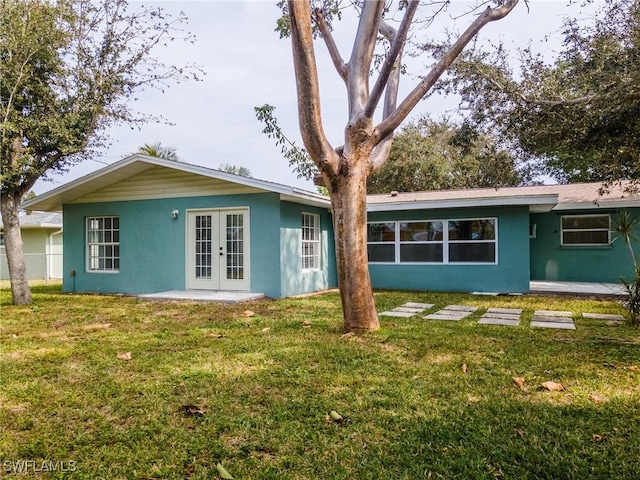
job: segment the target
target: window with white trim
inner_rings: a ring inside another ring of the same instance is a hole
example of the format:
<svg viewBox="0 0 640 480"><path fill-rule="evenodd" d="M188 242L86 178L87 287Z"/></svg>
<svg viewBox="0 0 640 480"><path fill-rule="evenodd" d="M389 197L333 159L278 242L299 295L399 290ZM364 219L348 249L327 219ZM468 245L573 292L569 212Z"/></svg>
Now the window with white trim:
<svg viewBox="0 0 640 480"><path fill-rule="evenodd" d="M419 263L442 264L465 263L497 264L497 218L476 219L375 222L368 223L367 238L368 257L370 263Z"/></svg>
<svg viewBox="0 0 640 480"><path fill-rule="evenodd" d="M102 217L88 217L86 220L86 233L87 271L106 272L118 272L120 263L119 218L118 216L106 216Z"/></svg>
<svg viewBox="0 0 640 480"><path fill-rule="evenodd" d="M606 214L599 214L597 215L573 215L561 217L561 244L569 246L601 246L610 245L611 241L610 236L610 215Z"/></svg>
<svg viewBox="0 0 640 480"><path fill-rule="evenodd" d="M301 252L302 268L304 270L320 270L320 218L319 214L302 213L302 248Z"/></svg>

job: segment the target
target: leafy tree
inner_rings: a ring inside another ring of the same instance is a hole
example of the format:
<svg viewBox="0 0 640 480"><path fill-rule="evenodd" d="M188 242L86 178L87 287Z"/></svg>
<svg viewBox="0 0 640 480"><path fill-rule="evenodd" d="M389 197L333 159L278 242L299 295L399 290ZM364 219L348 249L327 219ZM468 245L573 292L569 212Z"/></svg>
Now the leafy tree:
<svg viewBox="0 0 640 480"><path fill-rule="evenodd" d="M0 4L0 158L2 194L0 208L5 229L6 249L14 304L31 303L31 296L27 281L18 217L19 205L23 196L39 178L58 172L88 157L94 149L104 144L104 128L115 122L137 123L150 119L132 110L133 93L148 86L162 88L170 82L196 77L197 69L164 65L151 55L155 47L176 38L192 41L192 37L176 28L186 19L183 15L171 19L162 9L141 7L129 8L125 0L59 0L55 2L44 0L3 0Z"/></svg>
<svg viewBox="0 0 640 480"><path fill-rule="evenodd" d="M222 163L218 168L218 170L225 172L234 174L242 176L251 177L251 171L247 168L243 166L238 166L226 163Z"/></svg>
<svg viewBox="0 0 640 480"><path fill-rule="evenodd" d="M380 170L367 179L367 193L387 193L394 190L402 192L462 188L513 186L531 182L531 172L517 168L516 159L508 151L500 149L495 139L480 133L470 125L465 124L457 126L447 121L436 122L424 117L407 125L396 135L388 160Z"/></svg>
<svg viewBox="0 0 640 480"><path fill-rule="evenodd" d="M480 1L479 5L486 6L470 25L440 57L404 99L398 103L398 87L400 78L402 53L419 4L418 0L401 1L396 5L398 12L391 12L392 5L382 1L354 2L359 21L349 59L345 62L332 35L332 21L341 15L340 1L315 2L290 0L281 4L284 14L277 25L280 34L291 38L296 81L300 130L305 148L320 172L330 194L334 226L338 278L342 302L345 331L375 331L379 326L368 269L366 242L366 182L369 176L381 169L388 157L393 141L393 133L477 33L489 22L504 18L517 5L517 0ZM345 83L348 105L343 145L333 147L324 134L314 42L316 36L323 38L338 74ZM382 120L374 123L374 113L382 100ZM382 43L383 55L374 59L379 39ZM393 26L388 20L397 14L401 20ZM431 2L437 13L443 2ZM379 72L374 82L371 76L373 67Z"/></svg>
<svg viewBox="0 0 640 480"><path fill-rule="evenodd" d="M148 156L160 158L173 161L179 161L175 147L166 147L162 146L161 142L157 142L153 144L144 144L143 146L139 147L137 153L148 155Z"/></svg>
<svg viewBox="0 0 640 480"><path fill-rule="evenodd" d="M470 110L470 118L485 131L499 132L500 137L510 141L526 155L542 158L544 171L563 183L590 181L614 182L625 179L640 180L640 0L606 0L594 23L586 26L574 19L566 19L563 48L551 64L546 63L540 54L533 54L530 49L520 51L521 66L516 72L508 65L513 62L502 47L491 53L479 51L460 58L455 67L453 80L445 85L445 91L455 90L462 95L463 105Z"/></svg>

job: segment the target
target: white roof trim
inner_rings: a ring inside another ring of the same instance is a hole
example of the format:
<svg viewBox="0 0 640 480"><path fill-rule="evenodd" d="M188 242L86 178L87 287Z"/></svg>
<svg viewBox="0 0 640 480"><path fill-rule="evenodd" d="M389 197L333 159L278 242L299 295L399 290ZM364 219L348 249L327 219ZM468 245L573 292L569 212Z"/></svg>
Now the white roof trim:
<svg viewBox="0 0 640 480"><path fill-rule="evenodd" d="M69 195L73 190L91 183L102 177L112 174L125 167L137 163L143 163L152 166L160 166L237 184L287 196L290 201L315 205L323 207L331 205L329 199L322 195L285 185L233 174L205 167L138 154L134 154L103 168L36 197L24 203L21 208L38 209L47 211L54 210L61 210L62 204L85 195L86 191L81 192L77 196ZM41 208L45 203L50 208ZM120 180L115 178L113 184Z"/></svg>
<svg viewBox="0 0 640 480"><path fill-rule="evenodd" d="M640 203L636 200L620 199L618 200L608 200L588 202L562 203L557 204L553 209L554 211L573 210L607 209L616 208L640 208Z"/></svg>
<svg viewBox="0 0 640 480"><path fill-rule="evenodd" d="M552 206L556 205L558 200L558 194L527 195L497 197L475 198L451 199L440 199L421 201L393 202L368 204L367 211L371 212L384 211L415 210L428 209L457 208L501 206L519 206L548 205L550 211Z"/></svg>

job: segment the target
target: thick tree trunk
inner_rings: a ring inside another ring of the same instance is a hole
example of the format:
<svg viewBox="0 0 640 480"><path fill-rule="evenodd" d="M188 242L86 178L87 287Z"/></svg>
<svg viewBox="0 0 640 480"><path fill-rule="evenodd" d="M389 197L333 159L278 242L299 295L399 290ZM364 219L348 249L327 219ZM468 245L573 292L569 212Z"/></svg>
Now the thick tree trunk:
<svg viewBox="0 0 640 480"><path fill-rule="evenodd" d="M21 195L11 192L7 193L3 192L0 201L0 211L2 218L4 230L5 245L12 295L13 305L20 305L30 304L32 301L31 292L28 283L25 261L23 251L23 245L18 217Z"/></svg>
<svg viewBox="0 0 640 480"><path fill-rule="evenodd" d="M343 165L349 165L350 170L337 177L331 185L331 197L336 251L337 271L342 304L345 331L359 333L377 330L379 325L370 279L367 254L366 189L367 162L353 160L347 163L344 159Z"/></svg>

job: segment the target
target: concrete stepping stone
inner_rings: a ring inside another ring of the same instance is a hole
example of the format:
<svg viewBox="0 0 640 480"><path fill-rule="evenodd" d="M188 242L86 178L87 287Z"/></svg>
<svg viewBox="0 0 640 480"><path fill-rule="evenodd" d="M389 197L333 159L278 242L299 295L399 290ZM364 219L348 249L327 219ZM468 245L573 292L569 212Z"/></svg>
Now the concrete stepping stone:
<svg viewBox="0 0 640 480"><path fill-rule="evenodd" d="M488 309L478 321L479 324L485 324L507 326L520 326L520 316L522 312L522 309L505 308L497 308L493 307Z"/></svg>
<svg viewBox="0 0 640 480"><path fill-rule="evenodd" d="M450 306L446 306L443 310L454 311L459 311L470 312L470 313L474 312L479 309L478 308L478 307L467 306L461 305L448 305Z"/></svg>
<svg viewBox="0 0 640 480"><path fill-rule="evenodd" d="M412 302L408 302L399 307L396 307L389 311L382 312L377 315L384 316L399 317L408 318L420 313L422 313L427 309L433 307L433 304L417 303Z"/></svg>
<svg viewBox="0 0 640 480"><path fill-rule="evenodd" d="M423 317L424 319L435 320L441 320L458 321L470 315L478 309L478 307L465 306L459 305L450 305L445 307L445 308L427 316Z"/></svg>
<svg viewBox="0 0 640 480"><path fill-rule="evenodd" d="M523 310L518 308L488 308L487 313L509 314L515 314L519 315L521 314Z"/></svg>
<svg viewBox="0 0 640 480"><path fill-rule="evenodd" d="M573 313L569 311L555 311L541 310L537 310L535 311L534 312L534 316L553 317L566 317L571 318L573 315Z"/></svg>
<svg viewBox="0 0 640 480"><path fill-rule="evenodd" d="M478 323L481 324L499 325L504 326L520 326L520 319L496 318L487 317L483 317L479 319Z"/></svg>
<svg viewBox="0 0 640 480"><path fill-rule="evenodd" d="M534 315L532 319L532 321L540 322L555 323L573 323L573 319L572 318L562 317L558 317L544 316Z"/></svg>
<svg viewBox="0 0 640 480"><path fill-rule="evenodd" d="M422 303L408 302L402 305L403 307L412 308L416 308L425 310L433 307L434 305L435 304Z"/></svg>
<svg viewBox="0 0 640 480"><path fill-rule="evenodd" d="M576 330L575 324L573 323L554 322L548 321L533 321L532 319L530 326L533 327L544 328L559 329Z"/></svg>
<svg viewBox="0 0 640 480"><path fill-rule="evenodd" d="M618 321L624 321L624 317L622 315L614 314L592 313L582 313L582 318L595 319L609 320Z"/></svg>

